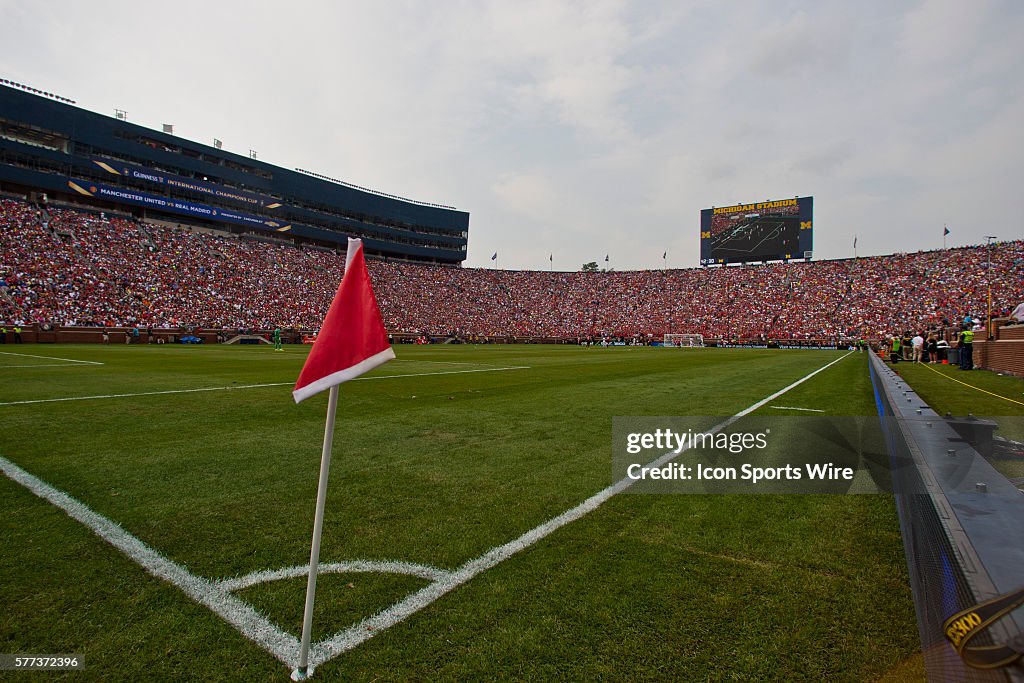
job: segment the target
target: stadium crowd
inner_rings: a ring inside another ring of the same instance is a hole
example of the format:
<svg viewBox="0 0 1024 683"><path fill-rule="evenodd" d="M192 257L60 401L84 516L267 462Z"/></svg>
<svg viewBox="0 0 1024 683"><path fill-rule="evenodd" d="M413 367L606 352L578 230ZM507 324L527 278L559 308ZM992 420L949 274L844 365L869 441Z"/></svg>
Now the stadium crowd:
<svg viewBox="0 0 1024 683"><path fill-rule="evenodd" d="M604 335L645 338L683 332L730 340L880 338L905 329L931 329L956 323L967 314L985 315L987 296L986 247L981 246L867 258L719 268L588 273L476 269L370 260L371 275L388 331L436 335L535 336L573 338ZM331 252L203 232L193 232L67 209L40 209L21 201L0 198L0 321L57 325L268 329L278 327L317 329L343 274L344 257ZM1024 297L1024 240L992 245L992 299L998 313L1006 313Z"/></svg>

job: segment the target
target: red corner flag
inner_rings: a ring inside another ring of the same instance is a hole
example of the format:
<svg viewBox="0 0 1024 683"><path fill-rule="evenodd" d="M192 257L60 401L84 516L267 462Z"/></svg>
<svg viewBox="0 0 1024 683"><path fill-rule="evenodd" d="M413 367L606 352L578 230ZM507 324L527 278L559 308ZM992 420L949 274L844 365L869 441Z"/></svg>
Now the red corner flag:
<svg viewBox="0 0 1024 683"><path fill-rule="evenodd" d="M361 240L349 238L344 276L295 386L293 396L296 403L331 387L352 379L394 358L395 354L391 349L372 287L365 261Z"/></svg>

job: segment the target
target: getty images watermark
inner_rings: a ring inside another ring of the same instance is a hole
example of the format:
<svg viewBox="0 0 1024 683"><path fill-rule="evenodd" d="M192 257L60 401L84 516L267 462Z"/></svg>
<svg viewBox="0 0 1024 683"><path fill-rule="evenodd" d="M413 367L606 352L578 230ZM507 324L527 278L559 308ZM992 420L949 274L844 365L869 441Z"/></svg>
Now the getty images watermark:
<svg viewBox="0 0 1024 683"><path fill-rule="evenodd" d="M688 417L613 417L613 481L629 484L625 492L694 494L709 493L876 493L892 491L892 474L895 464L887 449L884 432L877 417L805 417L751 416L740 418Z"/></svg>

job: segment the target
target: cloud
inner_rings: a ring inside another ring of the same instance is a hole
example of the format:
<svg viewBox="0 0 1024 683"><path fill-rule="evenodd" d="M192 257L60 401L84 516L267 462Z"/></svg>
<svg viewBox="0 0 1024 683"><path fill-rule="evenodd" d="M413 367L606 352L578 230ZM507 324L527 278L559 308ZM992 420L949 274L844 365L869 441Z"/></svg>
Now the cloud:
<svg viewBox="0 0 1024 683"><path fill-rule="evenodd" d="M846 256L855 230L861 254L932 246L929 232L937 221L960 225L956 239L980 241L985 224L1014 213L1012 181L1024 176L1021 142L1024 12L1017 3L930 0L898 5L877 1L854 5L798 2L686 3L554 0L339 4L299 0L290 4L181 1L169 12L165 7L114 3L7 3L0 32L5 48L0 64L5 76L68 96L106 115L125 108L131 121L155 128L171 122L180 136L208 143L216 136L230 149L288 167L298 166L387 192L457 206L471 213L469 265L487 266L494 249L502 253L502 267L546 267L549 252L567 268L615 251L617 268L661 267L660 255L667 246L674 265L697 265L698 211L714 204L811 194L816 197L816 257Z"/></svg>

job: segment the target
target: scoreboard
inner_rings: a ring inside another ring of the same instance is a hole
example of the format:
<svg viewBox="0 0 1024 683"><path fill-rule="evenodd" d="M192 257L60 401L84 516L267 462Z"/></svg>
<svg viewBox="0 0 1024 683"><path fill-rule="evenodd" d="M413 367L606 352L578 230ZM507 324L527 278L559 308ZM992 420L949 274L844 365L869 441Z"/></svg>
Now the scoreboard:
<svg viewBox="0 0 1024 683"><path fill-rule="evenodd" d="M701 211L700 234L700 265L713 265L778 260L811 259L813 247L813 197L798 197L784 200L773 200L705 209Z"/></svg>

